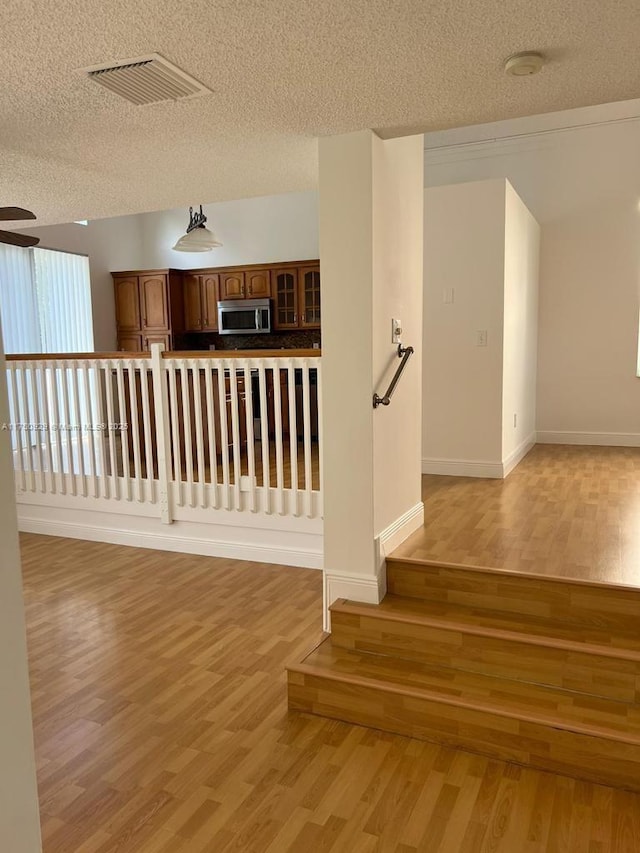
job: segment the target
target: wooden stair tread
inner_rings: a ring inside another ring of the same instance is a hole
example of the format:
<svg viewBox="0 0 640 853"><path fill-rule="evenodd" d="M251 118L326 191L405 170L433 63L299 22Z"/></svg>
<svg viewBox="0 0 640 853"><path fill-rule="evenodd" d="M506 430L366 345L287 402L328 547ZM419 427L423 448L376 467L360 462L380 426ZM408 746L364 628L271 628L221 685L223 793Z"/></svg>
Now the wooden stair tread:
<svg viewBox="0 0 640 853"><path fill-rule="evenodd" d="M361 653L334 646L329 636L300 663L289 667L289 672L309 675L391 693L397 693L446 705L472 709L491 714L610 740L640 746L640 707L615 700L600 698L566 690L460 670L368 653Z"/></svg>
<svg viewBox="0 0 640 853"><path fill-rule="evenodd" d="M493 578L530 580L538 583L562 586L572 586L578 589L617 591L634 595L640 600L640 585L634 585L612 581L602 581L561 575L545 574L510 569L503 567L493 567L461 563L451 563L444 561L403 556L399 548L385 559L387 567L396 566L404 566L416 568L435 569L448 569L472 573L480 577Z"/></svg>
<svg viewBox="0 0 640 853"><path fill-rule="evenodd" d="M445 602L428 600L388 594L380 604L369 604L341 599L334 602L330 608L332 614L345 613L362 617L414 624L423 624L479 636L486 636L518 642L629 660L640 661L640 636L593 625L584 626L578 631L575 626L562 621L526 614L519 615Z"/></svg>

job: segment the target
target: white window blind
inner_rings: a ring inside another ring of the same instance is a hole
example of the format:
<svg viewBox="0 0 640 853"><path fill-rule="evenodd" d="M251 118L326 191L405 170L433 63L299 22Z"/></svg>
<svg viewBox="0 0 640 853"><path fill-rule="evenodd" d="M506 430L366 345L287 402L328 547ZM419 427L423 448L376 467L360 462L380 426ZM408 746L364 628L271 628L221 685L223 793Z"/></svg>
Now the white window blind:
<svg viewBox="0 0 640 853"><path fill-rule="evenodd" d="M93 336L88 257L45 249L33 248L34 269L42 345L42 352L89 352L93 350Z"/></svg>
<svg viewBox="0 0 640 853"><path fill-rule="evenodd" d="M94 349L89 268L88 258L84 256L40 248L26 249L0 244L0 313L6 353L90 352Z"/></svg>
<svg viewBox="0 0 640 853"><path fill-rule="evenodd" d="M41 352L41 341L37 299L30 252L23 248L2 244L0 248L0 318L2 325L5 353L20 353Z"/></svg>

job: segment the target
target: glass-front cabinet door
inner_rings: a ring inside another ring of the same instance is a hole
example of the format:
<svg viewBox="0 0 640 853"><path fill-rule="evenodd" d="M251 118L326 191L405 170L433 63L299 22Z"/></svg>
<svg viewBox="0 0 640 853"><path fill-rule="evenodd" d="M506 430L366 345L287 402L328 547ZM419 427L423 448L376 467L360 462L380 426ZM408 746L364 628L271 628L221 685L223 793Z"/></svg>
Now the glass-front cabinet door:
<svg viewBox="0 0 640 853"><path fill-rule="evenodd" d="M274 310L273 325L274 329L294 329L299 327L298 306L298 270L294 268L272 270L272 288L274 304Z"/></svg>
<svg viewBox="0 0 640 853"><path fill-rule="evenodd" d="M321 324L320 272L318 266L304 267L299 269L300 304L301 314L299 326L306 328L320 328Z"/></svg>

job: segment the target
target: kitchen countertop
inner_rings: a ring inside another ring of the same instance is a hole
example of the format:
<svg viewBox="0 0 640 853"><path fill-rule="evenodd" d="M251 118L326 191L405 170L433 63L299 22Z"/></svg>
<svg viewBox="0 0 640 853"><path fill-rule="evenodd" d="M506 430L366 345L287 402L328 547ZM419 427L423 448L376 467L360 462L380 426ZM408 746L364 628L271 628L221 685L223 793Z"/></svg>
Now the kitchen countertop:
<svg viewBox="0 0 640 853"><path fill-rule="evenodd" d="M163 358L214 358L288 358L321 357L322 353L322 349L259 349L237 350L186 350L163 352Z"/></svg>

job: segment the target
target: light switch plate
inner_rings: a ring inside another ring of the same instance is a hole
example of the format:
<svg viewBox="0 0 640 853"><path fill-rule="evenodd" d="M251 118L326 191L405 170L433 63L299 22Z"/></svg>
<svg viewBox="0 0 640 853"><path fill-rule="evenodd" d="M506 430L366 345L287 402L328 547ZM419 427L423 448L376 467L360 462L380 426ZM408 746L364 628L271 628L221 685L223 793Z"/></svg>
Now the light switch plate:
<svg viewBox="0 0 640 853"><path fill-rule="evenodd" d="M392 319L392 343L397 344L401 343L402 331L402 322L398 319Z"/></svg>

